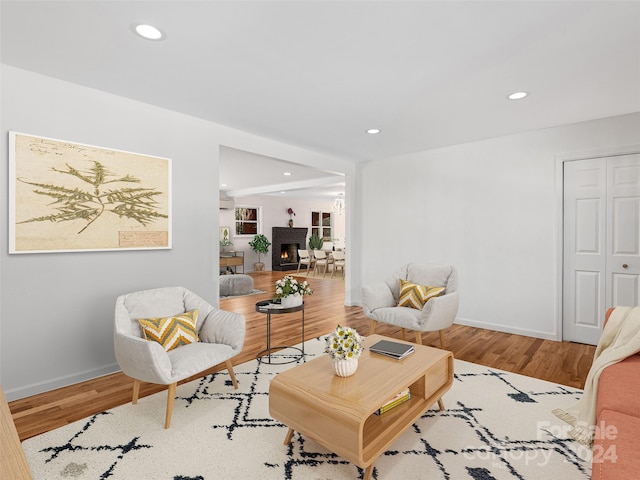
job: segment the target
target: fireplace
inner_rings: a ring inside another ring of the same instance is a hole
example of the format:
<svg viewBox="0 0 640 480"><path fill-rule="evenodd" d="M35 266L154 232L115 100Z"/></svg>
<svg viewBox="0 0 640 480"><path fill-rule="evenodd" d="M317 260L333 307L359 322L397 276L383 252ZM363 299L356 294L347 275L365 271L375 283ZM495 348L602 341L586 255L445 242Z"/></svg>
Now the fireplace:
<svg viewBox="0 0 640 480"><path fill-rule="evenodd" d="M307 228L281 227L273 227L272 232L272 270L277 271L284 271L297 269L298 261L298 249L305 249L306 245Z"/></svg>

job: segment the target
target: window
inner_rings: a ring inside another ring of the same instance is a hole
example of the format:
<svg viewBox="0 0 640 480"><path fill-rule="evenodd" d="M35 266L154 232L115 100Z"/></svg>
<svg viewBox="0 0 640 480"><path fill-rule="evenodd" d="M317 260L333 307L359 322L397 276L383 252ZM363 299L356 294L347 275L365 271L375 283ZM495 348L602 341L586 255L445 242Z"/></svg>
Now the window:
<svg viewBox="0 0 640 480"><path fill-rule="evenodd" d="M252 236L257 234L260 230L259 220L260 218L260 213L259 208L251 207L235 207L235 236Z"/></svg>
<svg viewBox="0 0 640 480"><path fill-rule="evenodd" d="M316 211L312 211L311 228L311 234L317 234L325 241L331 241L332 237L332 214L329 212Z"/></svg>

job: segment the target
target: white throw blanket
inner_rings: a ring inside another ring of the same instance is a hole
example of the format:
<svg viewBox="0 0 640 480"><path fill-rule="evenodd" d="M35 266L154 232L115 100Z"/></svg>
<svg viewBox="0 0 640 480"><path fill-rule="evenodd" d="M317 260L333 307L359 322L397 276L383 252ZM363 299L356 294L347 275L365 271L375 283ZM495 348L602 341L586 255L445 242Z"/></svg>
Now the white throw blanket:
<svg viewBox="0 0 640 480"><path fill-rule="evenodd" d="M621 361L630 356L640 352L640 307L617 307L611 314L606 324L594 355L594 359L586 380L583 395L579 401L567 410L559 409L554 409L553 414L574 427L570 432L571 436L580 443L590 447L593 441L596 419L596 402L599 376L606 367Z"/></svg>

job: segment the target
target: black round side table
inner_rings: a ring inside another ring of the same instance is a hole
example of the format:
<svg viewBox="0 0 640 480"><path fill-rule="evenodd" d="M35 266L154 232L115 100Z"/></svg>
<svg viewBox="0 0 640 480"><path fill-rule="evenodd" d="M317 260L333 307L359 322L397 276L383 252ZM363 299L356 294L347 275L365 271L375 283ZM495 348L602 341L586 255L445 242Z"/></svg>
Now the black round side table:
<svg viewBox="0 0 640 480"><path fill-rule="evenodd" d="M259 362L264 363L277 365L282 364L292 363L301 359L304 357L304 302L300 305L288 308L284 308L278 303L269 300L257 302L255 306L256 311L267 315L266 336L266 348L258 353L256 358ZM301 311L301 323L302 331L301 338L302 348L290 346L271 346L271 315L276 315L293 313ZM285 349L292 349L299 352L292 356L286 356L287 360L285 361L271 356L276 352L278 352Z"/></svg>

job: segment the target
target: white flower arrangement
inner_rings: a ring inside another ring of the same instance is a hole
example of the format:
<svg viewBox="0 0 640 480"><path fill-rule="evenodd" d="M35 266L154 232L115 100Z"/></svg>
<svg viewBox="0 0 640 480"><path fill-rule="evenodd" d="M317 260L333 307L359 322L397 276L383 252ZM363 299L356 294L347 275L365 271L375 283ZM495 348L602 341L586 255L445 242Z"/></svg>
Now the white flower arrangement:
<svg viewBox="0 0 640 480"><path fill-rule="evenodd" d="M336 330L326 337L326 345L325 352L330 354L333 359L357 359L361 354L363 350L363 340L356 330L350 327L343 327L339 325Z"/></svg>
<svg viewBox="0 0 640 480"><path fill-rule="evenodd" d="M307 281L300 282L290 275L286 275L284 278L280 279L275 282L276 289L274 298L283 298L292 295L311 295L313 292Z"/></svg>

